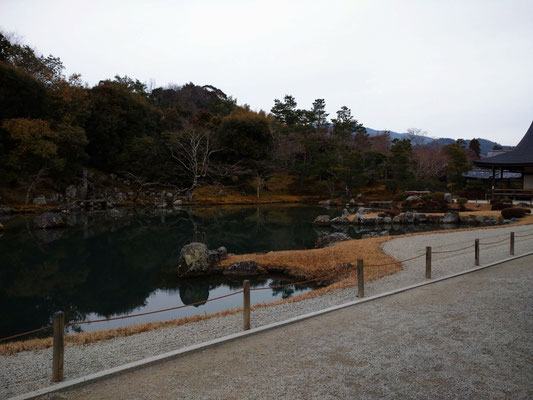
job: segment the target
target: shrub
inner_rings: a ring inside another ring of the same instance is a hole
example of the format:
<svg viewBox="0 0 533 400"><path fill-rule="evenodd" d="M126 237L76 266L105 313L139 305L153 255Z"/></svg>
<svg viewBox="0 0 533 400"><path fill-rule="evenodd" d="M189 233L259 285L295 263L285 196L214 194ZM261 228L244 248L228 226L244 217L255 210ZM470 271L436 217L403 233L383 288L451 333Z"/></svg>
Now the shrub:
<svg viewBox="0 0 533 400"><path fill-rule="evenodd" d="M442 202L444 202L444 193L440 192L436 192L431 194L431 197L433 201Z"/></svg>
<svg viewBox="0 0 533 400"><path fill-rule="evenodd" d="M401 211L392 209L384 211L385 212L383 213L392 218L401 214Z"/></svg>
<svg viewBox="0 0 533 400"><path fill-rule="evenodd" d="M505 208L501 210L501 214L504 219L519 218L520 218L524 217L526 213L526 209L516 207L518 208Z"/></svg>
<svg viewBox="0 0 533 400"><path fill-rule="evenodd" d="M498 202L493 203L491 209L492 210L501 210L512 207L512 204L508 203L505 203L501 201L496 201Z"/></svg>
<svg viewBox="0 0 533 400"><path fill-rule="evenodd" d="M463 205L467 203L468 201L468 199L463 197L459 198L458 197L457 202L458 204Z"/></svg>
<svg viewBox="0 0 533 400"><path fill-rule="evenodd" d="M393 198L394 201L400 202L405 200L407 196L406 195L403 191L402 193L395 194Z"/></svg>

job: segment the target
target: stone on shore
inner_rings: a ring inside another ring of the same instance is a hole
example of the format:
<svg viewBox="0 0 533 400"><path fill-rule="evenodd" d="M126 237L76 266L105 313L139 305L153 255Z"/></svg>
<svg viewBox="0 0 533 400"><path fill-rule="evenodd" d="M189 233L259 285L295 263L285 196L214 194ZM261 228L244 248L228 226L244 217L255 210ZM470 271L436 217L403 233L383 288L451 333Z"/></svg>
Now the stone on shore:
<svg viewBox="0 0 533 400"><path fill-rule="evenodd" d="M44 195L39 195L33 199L33 204L36 205L46 205L47 203L46 199Z"/></svg>
<svg viewBox="0 0 533 400"><path fill-rule="evenodd" d="M218 264L221 261L226 259L228 253L226 247L222 246L214 250L209 250L208 253L208 262L210 266Z"/></svg>
<svg viewBox="0 0 533 400"><path fill-rule="evenodd" d="M313 223L313 225L318 226L327 226L331 225L331 219L329 215L320 215L316 217Z"/></svg>
<svg viewBox="0 0 533 400"><path fill-rule="evenodd" d="M223 275L230 276L254 276L262 274L266 272L264 268L260 267L256 262L252 261L242 261L236 262L231 264L223 270Z"/></svg>
<svg viewBox="0 0 533 400"><path fill-rule="evenodd" d="M445 214L442 220L442 223L446 224L450 223L449 224L459 223L460 222L460 218L458 213L456 212L450 212Z"/></svg>

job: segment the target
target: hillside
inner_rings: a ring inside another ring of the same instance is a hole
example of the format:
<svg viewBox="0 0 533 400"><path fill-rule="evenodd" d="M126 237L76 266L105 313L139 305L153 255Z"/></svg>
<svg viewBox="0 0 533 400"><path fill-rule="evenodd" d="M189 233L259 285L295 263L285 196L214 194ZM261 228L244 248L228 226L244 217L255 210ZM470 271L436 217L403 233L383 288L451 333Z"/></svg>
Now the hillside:
<svg viewBox="0 0 533 400"><path fill-rule="evenodd" d="M392 131L379 130L375 130L367 127L366 129L367 133L371 136L375 136L388 132L392 140L393 139L409 139L408 133L400 133ZM497 142L492 141L487 139L478 138L480 145L482 154L486 154L490 150L496 145L500 145L505 149L510 149L512 146L504 146ZM437 138L425 137L426 144L435 140L442 145L446 145L455 142L455 139L449 138ZM467 146L470 142L470 139L465 139Z"/></svg>

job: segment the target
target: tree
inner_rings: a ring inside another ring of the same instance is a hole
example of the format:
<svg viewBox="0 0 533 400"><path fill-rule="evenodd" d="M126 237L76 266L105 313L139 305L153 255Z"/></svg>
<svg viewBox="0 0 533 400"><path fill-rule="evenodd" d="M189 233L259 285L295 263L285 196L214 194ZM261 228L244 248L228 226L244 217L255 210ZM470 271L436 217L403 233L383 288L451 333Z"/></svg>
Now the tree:
<svg viewBox="0 0 533 400"><path fill-rule="evenodd" d="M272 135L269 123L264 113L257 113L250 111L242 110L235 112L228 116L223 118L221 123L215 135L216 146L221 150L218 158L226 163L233 164L239 162L245 165L258 161L268 159L272 145Z"/></svg>
<svg viewBox="0 0 533 400"><path fill-rule="evenodd" d="M424 145L431 140L427 137L427 131L423 131L422 129L416 128L411 128L407 130L407 134L413 146L420 146Z"/></svg>
<svg viewBox="0 0 533 400"><path fill-rule="evenodd" d="M468 172L471 167L468 161L466 153L464 148L459 144L455 142L444 147L444 151L448 158L448 163L446 169L448 177L448 182L456 186L461 186L464 181L462 174Z"/></svg>
<svg viewBox="0 0 533 400"><path fill-rule="evenodd" d="M308 120L316 129L318 131L325 129L328 127L327 121L328 113L326 113L325 108L326 104L324 99L317 99L313 102L312 109L308 113Z"/></svg>
<svg viewBox="0 0 533 400"><path fill-rule="evenodd" d="M274 105L271 110L271 112L278 121L285 123L288 127L292 127L300 123L302 115L301 111L296 108L297 104L294 97L290 95L285 95L283 102L278 99L274 99Z"/></svg>
<svg viewBox="0 0 533 400"><path fill-rule="evenodd" d="M332 119L333 127L333 135L338 138L346 140L350 138L353 133L366 133L366 129L360 124L355 120L351 114L351 110L347 106L342 106L341 109L336 112L338 118Z"/></svg>
<svg viewBox="0 0 533 400"><path fill-rule="evenodd" d="M412 168L413 164L412 157L412 149L410 140L406 139L393 139L391 149L391 153L388 162L387 174L389 179L387 183L389 188L394 192L399 188L404 188L409 182L413 175Z"/></svg>
<svg viewBox="0 0 533 400"><path fill-rule="evenodd" d="M210 166L212 155L218 151L214 146L207 131L192 128L188 128L180 132L169 132L165 134L167 141L167 146L176 167L176 174L183 179L189 198L192 199L192 192L196 188L207 178L210 171Z"/></svg>
<svg viewBox="0 0 533 400"><path fill-rule="evenodd" d="M443 146L436 141L430 143L422 146L416 146L413 150L413 158L415 166L415 174L418 179L425 180L439 177L443 175L447 166L448 158L446 154L443 150Z"/></svg>
<svg viewBox="0 0 533 400"><path fill-rule="evenodd" d="M471 140L469 144L469 149L474 153L478 160L480 158L481 148L479 140L474 138L474 139Z"/></svg>

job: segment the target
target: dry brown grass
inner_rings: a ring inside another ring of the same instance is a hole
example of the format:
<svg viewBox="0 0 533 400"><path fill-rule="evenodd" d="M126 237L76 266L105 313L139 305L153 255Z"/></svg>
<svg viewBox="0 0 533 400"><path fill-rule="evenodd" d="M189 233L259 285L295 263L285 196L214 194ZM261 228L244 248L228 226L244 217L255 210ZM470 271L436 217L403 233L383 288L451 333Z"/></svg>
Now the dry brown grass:
<svg viewBox="0 0 533 400"><path fill-rule="evenodd" d="M252 260L264 266L283 268L288 274L301 280L317 278L330 274L334 271L339 271L339 265L346 264L355 265L358 258L362 258L367 269L365 271L365 281L372 281L397 272L402 268L399 262L382 251L381 244L391 239L390 235L385 237L362 239L337 243L332 246L321 249L272 252L263 254L233 255L223 262L223 267L237 261ZM139 333L170 326L177 326L189 323L241 312L242 308L235 308L216 313L200 315L167 321L146 323L109 330L68 335L64 338L67 346L76 345L81 345L114 338L130 336ZM354 286L356 275L348 272L327 286L292 298L254 305L251 310L286 303L291 303L319 296L338 289ZM52 346L52 338L43 338L0 344L0 355L9 355L24 351L47 348ZM474 227L440 231L434 233L444 233L483 229L493 229L510 225L500 226ZM533 215L528 215L512 226L528 225L533 224ZM429 232L418 232L409 234L393 236L396 238L427 234ZM474 214L493 215L490 213L484 212Z"/></svg>

